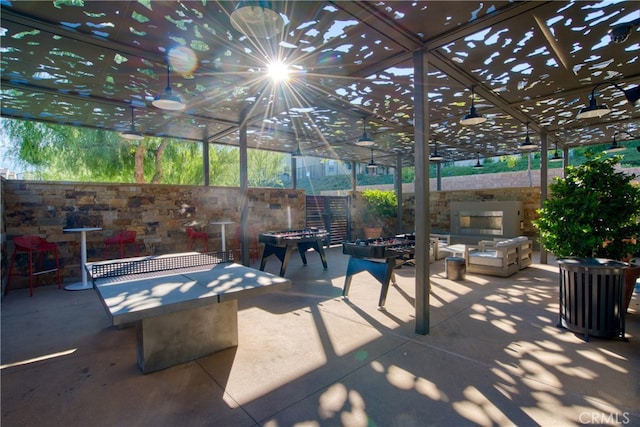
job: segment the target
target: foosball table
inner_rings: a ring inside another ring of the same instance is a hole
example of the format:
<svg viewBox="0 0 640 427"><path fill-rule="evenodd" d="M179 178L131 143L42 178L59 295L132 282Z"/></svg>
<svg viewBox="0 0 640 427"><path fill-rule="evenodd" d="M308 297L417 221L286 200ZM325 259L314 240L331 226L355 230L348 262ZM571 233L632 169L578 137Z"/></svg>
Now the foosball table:
<svg viewBox="0 0 640 427"><path fill-rule="evenodd" d="M350 255L342 295L347 298L353 275L366 270L382 284L378 306L379 310L384 308L389 285L391 281L395 284L395 277L393 271L398 264L399 259L403 263L412 260L415 252L415 239L410 234L391 237L359 240L343 243L343 254Z"/></svg>
<svg viewBox="0 0 640 427"><path fill-rule="evenodd" d="M325 254L323 246L328 237L328 233L325 229L310 228L308 229L281 231L271 231L259 234L259 242L264 244L264 248L261 259L260 270L264 271L268 257L274 255L281 261L280 276L283 278L292 252L297 248L302 260L303 264L307 265L306 251L313 248L320 256L324 269L328 268Z"/></svg>

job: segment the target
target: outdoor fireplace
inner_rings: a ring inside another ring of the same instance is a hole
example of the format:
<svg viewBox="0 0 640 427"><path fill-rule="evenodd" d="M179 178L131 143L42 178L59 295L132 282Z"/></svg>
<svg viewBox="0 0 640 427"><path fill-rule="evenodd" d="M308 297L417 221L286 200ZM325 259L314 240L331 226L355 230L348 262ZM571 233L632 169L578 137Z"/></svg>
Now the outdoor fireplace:
<svg viewBox="0 0 640 427"><path fill-rule="evenodd" d="M487 202L451 202L451 230L452 234L457 235L476 236L480 238L485 237L514 237L521 234L521 225L524 218L522 201L489 201Z"/></svg>
<svg viewBox="0 0 640 427"><path fill-rule="evenodd" d="M483 234L500 236L503 235L503 211L459 211L459 218L460 234Z"/></svg>

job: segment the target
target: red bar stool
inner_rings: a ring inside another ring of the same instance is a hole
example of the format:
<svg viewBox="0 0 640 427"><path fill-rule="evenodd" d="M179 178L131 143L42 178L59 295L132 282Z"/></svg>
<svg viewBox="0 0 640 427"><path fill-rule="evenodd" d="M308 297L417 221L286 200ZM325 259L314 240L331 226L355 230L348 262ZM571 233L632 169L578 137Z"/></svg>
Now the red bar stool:
<svg viewBox="0 0 640 427"><path fill-rule="evenodd" d="M250 226L248 231L249 237L249 262L258 261L260 257L260 249L258 235L254 227ZM235 238L233 243L234 249L234 259L241 260L242 256L242 230L240 226L236 227Z"/></svg>
<svg viewBox="0 0 640 427"><path fill-rule="evenodd" d="M28 253L29 263L29 276L30 296L33 296L33 277L36 276L38 280L37 285L39 285L39 276L46 273L57 272L58 289L61 289L61 280L59 264L58 247L56 243L47 241L39 236L20 236L13 239L15 247L10 264L7 280L7 284L4 295L8 294L11 276L13 275L13 269L18 253L23 252ZM55 268L42 269L43 258L46 253L53 253L55 260ZM37 270L34 272L33 257L34 252L38 254Z"/></svg>
<svg viewBox="0 0 640 427"><path fill-rule="evenodd" d="M120 258L124 258L125 251L123 250L126 244L133 245L133 248L136 255L138 254L138 249L135 243L137 232L133 230L123 230L116 235L112 237L105 239L104 259L108 259L108 255L109 247L112 245L118 245L120 249Z"/></svg>
<svg viewBox="0 0 640 427"><path fill-rule="evenodd" d="M186 231L188 238L188 246L189 250L193 250L194 244L198 239L201 239L203 243L204 251L208 253L208 234L203 231L197 231L191 227L186 227Z"/></svg>

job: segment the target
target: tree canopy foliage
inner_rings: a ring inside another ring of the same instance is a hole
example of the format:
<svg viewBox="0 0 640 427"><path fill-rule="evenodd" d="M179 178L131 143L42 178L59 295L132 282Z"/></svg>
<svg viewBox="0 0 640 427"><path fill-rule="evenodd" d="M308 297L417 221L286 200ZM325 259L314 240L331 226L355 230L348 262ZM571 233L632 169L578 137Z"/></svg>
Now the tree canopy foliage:
<svg viewBox="0 0 640 427"><path fill-rule="evenodd" d="M197 142L151 137L138 141L131 141L121 138L116 132L11 119L1 119L0 124L4 135L13 142L8 147L8 155L20 165L31 171L31 179L97 182L152 183L195 185L204 185L203 144ZM248 178L250 186L284 186L280 179L287 166L288 155L260 150L248 150ZM239 151L236 147L209 144L209 177L211 185L228 186L238 186L240 182Z"/></svg>
<svg viewBox="0 0 640 427"><path fill-rule="evenodd" d="M14 120L0 117L0 130L5 138L13 141L8 146L8 156L26 170L31 171L27 177L32 179L94 182L153 183L192 185L204 185L204 175L202 143L153 137L147 137L140 141L128 141L111 131L50 124L33 121ZM289 187L289 154L248 149L248 179L250 187ZM540 152L519 156L503 156L483 159L483 169L474 168L472 162L442 162L439 166L443 177L505 172L540 168ZM237 147L209 144L209 181L212 186L240 186L239 151ZM306 190L307 194L319 194L324 190L351 190L352 184L350 175L347 171L342 174L298 178L296 187ZM359 174L356 178L359 185L393 184L394 174L368 174ZM640 141L624 141L627 148L621 165L627 167L640 165L640 153L636 149ZM604 150L605 146L589 146L570 149L571 165L584 163L586 153ZM415 175L414 167L402 167L402 182L413 182ZM434 162L430 166L430 178L436 178L438 166ZM548 164L549 168L562 167L562 162Z"/></svg>

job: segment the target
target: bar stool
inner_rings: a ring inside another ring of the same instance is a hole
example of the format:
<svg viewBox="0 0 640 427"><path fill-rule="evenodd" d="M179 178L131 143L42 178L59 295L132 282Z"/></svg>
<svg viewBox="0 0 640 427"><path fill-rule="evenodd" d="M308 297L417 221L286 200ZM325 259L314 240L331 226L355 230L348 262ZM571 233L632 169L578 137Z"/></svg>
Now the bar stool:
<svg viewBox="0 0 640 427"><path fill-rule="evenodd" d="M203 243L204 251L208 253L208 234L203 231L197 231L192 227L186 227L186 231L188 238L188 246L189 250L193 250L194 244L196 240L201 239Z"/></svg>
<svg viewBox="0 0 640 427"><path fill-rule="evenodd" d="M29 276L30 296L33 296L33 277L36 276L38 280L37 286L39 283L39 276L46 273L57 272L58 289L61 289L61 280L59 264L58 247L56 243L47 241L39 236L21 236L13 238L15 247L10 264L7 280L7 284L4 295L8 294L11 276L13 275L13 269L18 253L23 252L28 253L29 263ZM55 258L55 268L42 269L43 257L46 253L52 253ZM37 270L34 272L33 257L34 252L38 254Z"/></svg>
<svg viewBox="0 0 640 427"><path fill-rule="evenodd" d="M133 230L123 230L114 236L106 239L105 240L104 258L108 260L108 250L111 245L118 245L120 249L120 258L124 258L124 248L126 244L133 245L134 252L137 256L138 252L138 249L135 243L137 232Z"/></svg>
<svg viewBox="0 0 640 427"><path fill-rule="evenodd" d="M248 231L249 239L249 262L258 261L260 257L260 248L259 244L258 235L254 227L250 226ZM242 230L240 226L237 226L235 233L235 238L232 244L234 248L234 259L241 260L242 256Z"/></svg>

